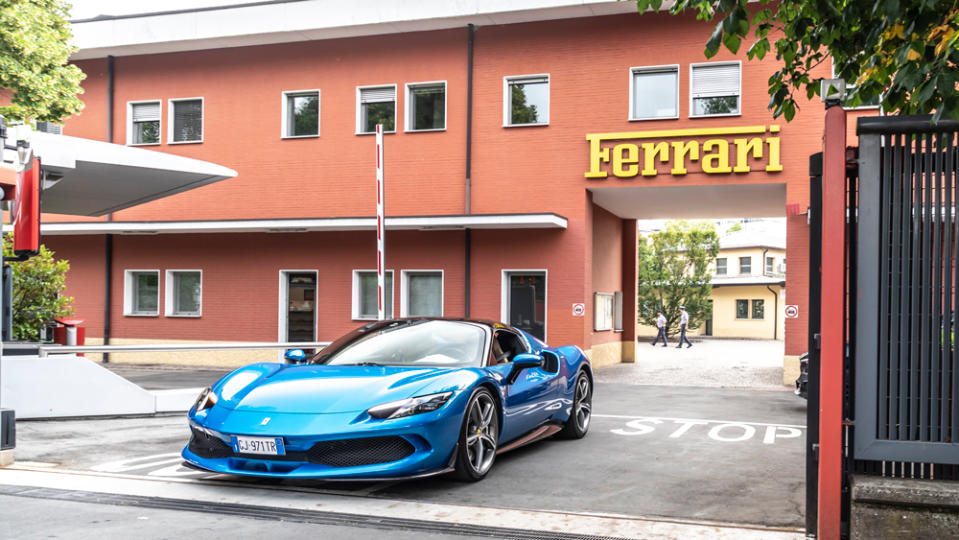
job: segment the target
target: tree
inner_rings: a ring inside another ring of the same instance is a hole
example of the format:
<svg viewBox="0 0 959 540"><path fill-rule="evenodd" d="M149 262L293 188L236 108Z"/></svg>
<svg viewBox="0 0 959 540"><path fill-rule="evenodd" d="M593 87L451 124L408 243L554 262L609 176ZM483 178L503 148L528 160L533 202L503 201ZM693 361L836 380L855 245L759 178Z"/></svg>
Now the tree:
<svg viewBox="0 0 959 540"><path fill-rule="evenodd" d="M959 0L760 0L757 5L751 0L677 0L669 10L675 15L689 9L696 10L699 19L709 21L719 18L705 46L705 55L710 58L723 46L735 54L752 29L753 40L747 52L748 59L763 58L773 47L782 66L769 80L770 107L775 117L784 116L789 122L799 107L794 93L805 93L808 99L820 94L820 77L812 75L813 70L832 61L836 75L852 86L847 91L846 103L851 106L880 102L885 111L906 114L933 114L936 121L943 114L959 120L959 94L956 90L959 79ZM664 0L637 0L638 11L659 10Z"/></svg>
<svg viewBox="0 0 959 540"><path fill-rule="evenodd" d="M56 319L73 314L73 298L60 296L65 289L66 273L70 267L68 260L56 260L53 253L41 244L39 254L23 262L12 263L12 282L13 340L39 340L42 330ZM7 234L3 241L3 251L6 256L13 256L12 235Z"/></svg>
<svg viewBox="0 0 959 540"><path fill-rule="evenodd" d="M719 238L714 223L702 222L691 224L685 221L671 221L666 223L666 230L653 233L649 239L641 236L638 241L638 292L639 318L644 324L655 325L658 310L662 311L667 320L668 331L671 336L679 332L680 305L684 305L689 316L688 330L696 329L712 314L709 299L711 291L711 276L708 265L715 259L719 249Z"/></svg>
<svg viewBox="0 0 959 540"><path fill-rule="evenodd" d="M527 104L527 97L524 89L526 85L520 84L513 84L511 87L511 123L516 124L530 124L538 122L538 112L535 104Z"/></svg>
<svg viewBox="0 0 959 540"><path fill-rule="evenodd" d="M82 109L83 105L77 95L82 92L79 83L86 77L78 67L67 63L70 55L74 50L69 22L69 5L61 0L0 0L0 90L0 95L10 100L10 105L0 107L0 113L10 120L59 122Z"/></svg>

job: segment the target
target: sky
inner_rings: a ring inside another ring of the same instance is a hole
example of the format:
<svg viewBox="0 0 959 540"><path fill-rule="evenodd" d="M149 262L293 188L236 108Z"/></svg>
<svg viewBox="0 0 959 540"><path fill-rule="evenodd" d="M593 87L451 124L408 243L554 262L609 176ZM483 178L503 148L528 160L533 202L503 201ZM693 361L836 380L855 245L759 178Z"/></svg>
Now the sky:
<svg viewBox="0 0 959 540"><path fill-rule="evenodd" d="M90 18L100 15L119 15L160 11L167 11L203 7L249 3L257 0L165 0L161 1L133 0L72 0L71 19L81 19Z"/></svg>

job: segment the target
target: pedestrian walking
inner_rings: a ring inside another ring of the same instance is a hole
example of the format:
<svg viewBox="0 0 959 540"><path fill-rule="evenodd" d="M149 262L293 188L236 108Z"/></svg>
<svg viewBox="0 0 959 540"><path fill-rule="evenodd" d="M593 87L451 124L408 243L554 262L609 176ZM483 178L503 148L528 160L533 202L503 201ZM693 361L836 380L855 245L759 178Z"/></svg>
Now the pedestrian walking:
<svg viewBox="0 0 959 540"><path fill-rule="evenodd" d="M658 334L655 340L650 345L655 346L659 341L661 336L663 343L662 347L667 347L666 329L666 325L667 321L662 312L663 311L657 311L658 317L657 315L656 323L658 330Z"/></svg>
<svg viewBox="0 0 959 540"><path fill-rule="evenodd" d="M680 341L676 348L681 348L684 342L689 346L686 348L692 347L692 343L688 339L686 333L689 319L689 315L684 306L680 306L679 308L681 312L680 331Z"/></svg>

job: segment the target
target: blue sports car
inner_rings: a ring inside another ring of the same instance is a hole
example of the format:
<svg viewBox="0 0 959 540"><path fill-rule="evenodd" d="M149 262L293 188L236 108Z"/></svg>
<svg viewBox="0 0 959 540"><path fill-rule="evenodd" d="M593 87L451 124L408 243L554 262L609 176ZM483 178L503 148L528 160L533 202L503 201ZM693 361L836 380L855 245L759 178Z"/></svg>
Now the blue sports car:
<svg viewBox="0 0 959 540"><path fill-rule="evenodd" d="M584 437L590 424L593 383L589 360L577 346L551 348L524 331L490 321L429 318L408 318L370 323L349 333L301 364L259 363L235 370L201 393L188 415L192 437L182 454L189 465L214 472L268 477L367 480L412 478L452 472L460 480L478 481L488 473L497 454L555 434L570 438Z"/></svg>

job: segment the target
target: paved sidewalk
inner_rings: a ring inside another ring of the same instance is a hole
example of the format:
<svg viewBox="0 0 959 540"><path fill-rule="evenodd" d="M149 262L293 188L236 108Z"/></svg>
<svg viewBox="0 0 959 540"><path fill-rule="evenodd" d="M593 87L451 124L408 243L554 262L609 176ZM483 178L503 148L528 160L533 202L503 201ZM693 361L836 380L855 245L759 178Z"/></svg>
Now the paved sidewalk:
<svg viewBox="0 0 959 540"><path fill-rule="evenodd" d="M702 339L694 341L694 347L677 349L675 339L666 347L649 345L651 340L640 339L636 346L637 362L633 364L618 364L598 369L596 376L598 381L631 384L743 388L762 388L772 390L788 390L782 383L783 342L771 340L740 340Z"/></svg>

